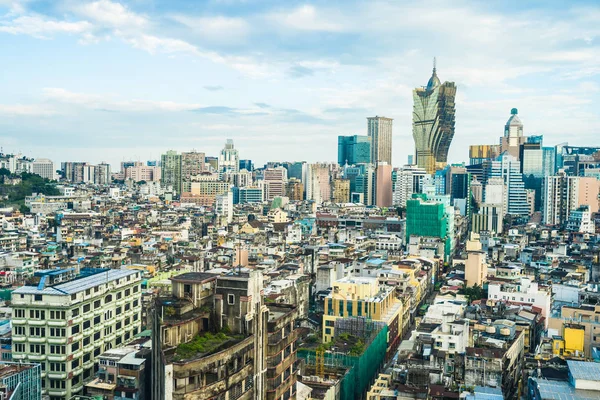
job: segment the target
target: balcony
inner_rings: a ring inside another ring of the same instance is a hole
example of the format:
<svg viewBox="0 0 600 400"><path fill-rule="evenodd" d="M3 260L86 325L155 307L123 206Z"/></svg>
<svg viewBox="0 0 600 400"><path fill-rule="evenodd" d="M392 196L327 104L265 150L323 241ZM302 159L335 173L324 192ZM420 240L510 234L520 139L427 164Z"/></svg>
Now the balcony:
<svg viewBox="0 0 600 400"><path fill-rule="evenodd" d="M67 373L65 372L54 372L51 371L47 372L47 377L50 379L58 379L62 380L67 379Z"/></svg>
<svg viewBox="0 0 600 400"><path fill-rule="evenodd" d="M29 360L34 361L42 361L46 360L47 356L44 354L29 354L28 357Z"/></svg>
<svg viewBox="0 0 600 400"><path fill-rule="evenodd" d="M65 327L67 326L67 322L63 320L48 320L47 323L48 326L53 327Z"/></svg>
<svg viewBox="0 0 600 400"><path fill-rule="evenodd" d="M11 320L12 325L25 325L27 322L27 320L23 318L14 318L14 316Z"/></svg>
<svg viewBox="0 0 600 400"><path fill-rule="evenodd" d="M72 318L72 323L73 325L78 324L82 322L83 322L83 315L79 315L79 316Z"/></svg>
<svg viewBox="0 0 600 400"><path fill-rule="evenodd" d="M13 353L12 356L13 361L20 360L25 360L26 358L26 354L17 354Z"/></svg>
<svg viewBox="0 0 600 400"><path fill-rule="evenodd" d="M51 389L47 389L48 395L53 396L61 396L63 397L67 395L67 391L64 389L53 389L49 388Z"/></svg>
<svg viewBox="0 0 600 400"><path fill-rule="evenodd" d="M94 362L91 358L89 361L83 363L83 368L86 369L90 368L94 366Z"/></svg>
<svg viewBox="0 0 600 400"><path fill-rule="evenodd" d="M45 337L36 337L30 336L28 339L29 342L32 343L46 343L47 338Z"/></svg>
<svg viewBox="0 0 600 400"><path fill-rule="evenodd" d="M12 335L12 341L18 343L27 341L25 336L18 336L14 335L13 337Z"/></svg>
<svg viewBox="0 0 600 400"><path fill-rule="evenodd" d="M41 320L29 319L28 322L30 326L45 326L46 324L46 320Z"/></svg>
<svg viewBox="0 0 600 400"><path fill-rule="evenodd" d="M59 354L54 354L52 355L48 355L47 357L48 361L55 362L65 362L67 358L67 355ZM14 354L13 357L14 359Z"/></svg>
<svg viewBox="0 0 600 400"><path fill-rule="evenodd" d="M74 375L72 376L77 376L81 374L83 372L83 368L84 367L80 366L76 368L71 371L71 373Z"/></svg>
<svg viewBox="0 0 600 400"><path fill-rule="evenodd" d="M47 344L58 345L63 345L67 344L67 338L65 337L51 337L47 338Z"/></svg>

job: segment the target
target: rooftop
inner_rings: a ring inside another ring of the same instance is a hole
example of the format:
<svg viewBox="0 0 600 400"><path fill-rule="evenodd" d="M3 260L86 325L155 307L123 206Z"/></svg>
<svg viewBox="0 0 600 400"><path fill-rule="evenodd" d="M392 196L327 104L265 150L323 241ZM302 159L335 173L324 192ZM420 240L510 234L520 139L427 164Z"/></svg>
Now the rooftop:
<svg viewBox="0 0 600 400"><path fill-rule="evenodd" d="M12 295L21 294L52 295L59 296L63 296L75 294L97 286L131 276L139 278L141 272L134 270L110 269L96 269L90 274L85 274L84 268L81 275L73 280L50 287L41 288L38 286L24 286L15 290Z"/></svg>

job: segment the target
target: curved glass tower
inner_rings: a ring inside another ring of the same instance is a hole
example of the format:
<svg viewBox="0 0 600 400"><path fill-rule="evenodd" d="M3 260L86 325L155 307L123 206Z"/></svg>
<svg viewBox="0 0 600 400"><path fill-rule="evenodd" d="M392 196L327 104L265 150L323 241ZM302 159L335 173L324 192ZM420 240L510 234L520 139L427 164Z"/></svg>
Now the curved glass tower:
<svg viewBox="0 0 600 400"><path fill-rule="evenodd" d="M426 87L417 88L413 90L413 136L415 143L416 163L419 167L423 168L430 174L446 166L448 151L454 135L455 125L455 106L456 86L454 82L446 82L442 84L437 76L434 62L433 72Z"/></svg>

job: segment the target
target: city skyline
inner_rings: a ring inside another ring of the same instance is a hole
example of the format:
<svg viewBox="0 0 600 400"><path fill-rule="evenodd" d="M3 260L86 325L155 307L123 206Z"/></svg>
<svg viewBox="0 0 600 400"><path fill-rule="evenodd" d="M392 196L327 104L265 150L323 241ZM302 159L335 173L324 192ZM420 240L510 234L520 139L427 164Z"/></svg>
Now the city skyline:
<svg viewBox="0 0 600 400"><path fill-rule="evenodd" d="M393 166L401 166L414 150L411 132L412 90L430 74L432 57L437 56L439 75L457 84L456 131L448 162L467 160L468 144L493 142L501 133L508 111L516 106L526 126L525 135L544 134L546 144L561 143L566 133L574 146L592 143L600 128L600 117L593 107L600 90L598 79L597 9L592 2L534 4L525 8L511 3L488 5L474 2L409 4L359 2L336 8L333 3L249 4L234 2L207 2L193 6L177 2L150 6L137 2L122 3L109 1L40 3L2 0L0 4L0 42L5 50L5 71L0 99L0 125L4 151L68 161L110 162L113 166L126 159L157 159L168 149L218 154L225 138L233 138L242 158L255 160L259 166L275 155L282 160L334 161L338 135L365 135L364 118L380 114L394 119ZM415 36L414 15L427 15L428 29ZM448 16L473 21L469 26L440 24ZM358 20L377 21L368 32L356 29Z"/></svg>

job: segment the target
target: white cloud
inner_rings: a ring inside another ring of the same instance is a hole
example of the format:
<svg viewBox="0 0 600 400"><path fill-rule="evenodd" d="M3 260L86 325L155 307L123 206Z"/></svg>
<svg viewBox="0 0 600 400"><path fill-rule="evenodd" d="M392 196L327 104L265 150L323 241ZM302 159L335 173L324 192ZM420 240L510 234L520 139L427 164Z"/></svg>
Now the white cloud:
<svg viewBox="0 0 600 400"><path fill-rule="evenodd" d="M312 5L304 5L289 11L282 11L268 14L267 19L276 24L280 25L285 28L290 28L303 31L315 31L340 32L344 30L344 24L336 21L336 17L341 17L333 9L326 12L322 12Z"/></svg>
<svg viewBox="0 0 600 400"><path fill-rule="evenodd" d="M41 105L26 105L20 104L10 105L0 104L0 114L12 116L48 116L55 115L57 112L49 107Z"/></svg>
<svg viewBox="0 0 600 400"><path fill-rule="evenodd" d="M132 29L144 27L148 25L148 18L131 11L126 7L121 4L107 0L100 0L94 2L81 5L75 8L74 11L103 25L110 27Z"/></svg>
<svg viewBox="0 0 600 400"><path fill-rule="evenodd" d="M91 109L115 111L136 112L167 111L166 112L187 111L194 110L203 105L196 103L181 103L170 101L154 101L137 99L126 101L119 100L112 98L115 96L104 96L74 92L61 88L45 88L43 91L46 98L53 101L64 104Z"/></svg>
<svg viewBox="0 0 600 400"><path fill-rule="evenodd" d="M223 16L205 17L192 17L185 15L174 15L172 18L190 29L200 37L214 43L229 44L238 44L245 41L251 30L249 25L244 19L237 17L232 18Z"/></svg>
<svg viewBox="0 0 600 400"><path fill-rule="evenodd" d="M87 32L92 29L92 25L86 21L78 21L74 22L53 20L39 15L23 15L0 25L0 32L4 32L12 34L23 34L41 38L45 38L59 33L76 34L82 34Z"/></svg>

